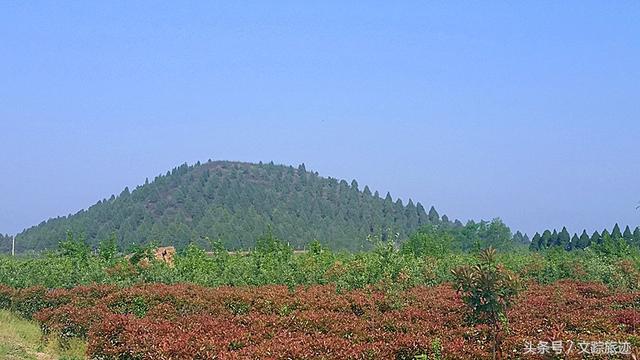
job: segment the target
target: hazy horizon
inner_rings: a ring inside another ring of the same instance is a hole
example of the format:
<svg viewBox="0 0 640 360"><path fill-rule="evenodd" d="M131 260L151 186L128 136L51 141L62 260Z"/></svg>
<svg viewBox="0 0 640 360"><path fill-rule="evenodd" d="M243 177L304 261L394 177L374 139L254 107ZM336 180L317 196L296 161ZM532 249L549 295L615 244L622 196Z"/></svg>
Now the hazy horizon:
<svg viewBox="0 0 640 360"><path fill-rule="evenodd" d="M0 145L0 233L15 234L46 219L73 213L187 162L214 160L263 161L296 166L301 163L323 176L352 180L406 201L410 198L458 220L502 218L512 229L529 233L566 226L573 233L627 225L640 226L639 148L640 112L640 2L572 2L541 4L382 4L366 7L343 3L223 5L203 2L184 9L179 3L125 2L60 4L52 2L26 3L0 3L0 70Z"/></svg>

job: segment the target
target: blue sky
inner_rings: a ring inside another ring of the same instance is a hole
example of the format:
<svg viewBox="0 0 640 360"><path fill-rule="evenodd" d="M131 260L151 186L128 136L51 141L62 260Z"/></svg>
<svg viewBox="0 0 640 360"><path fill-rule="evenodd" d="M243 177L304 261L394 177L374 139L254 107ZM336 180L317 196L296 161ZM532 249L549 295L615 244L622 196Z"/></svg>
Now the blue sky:
<svg viewBox="0 0 640 360"><path fill-rule="evenodd" d="M434 206L454 219L502 219L513 228L531 232L566 225L572 231L610 228L615 223L640 225L640 211L634 210L640 199L640 2L541 1L537 2L367 2L367 6L353 2L172 2L9 2L0 2L0 233L15 233L50 217L71 213L183 163L219 159L300 164L325 176L353 179L380 192Z"/></svg>

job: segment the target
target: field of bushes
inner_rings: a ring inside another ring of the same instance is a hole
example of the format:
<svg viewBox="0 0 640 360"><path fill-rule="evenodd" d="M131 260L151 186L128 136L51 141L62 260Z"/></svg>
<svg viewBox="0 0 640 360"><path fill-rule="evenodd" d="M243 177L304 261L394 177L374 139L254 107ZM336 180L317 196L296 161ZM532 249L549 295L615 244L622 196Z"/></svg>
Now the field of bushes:
<svg viewBox="0 0 640 360"><path fill-rule="evenodd" d="M38 256L0 257L0 308L38 323L46 339L58 341L61 346L77 340L87 343L87 356L92 359L439 359L554 357L552 351L530 356L525 347L561 341L572 344L607 341L626 344L631 350L640 345L638 329L640 322L640 258L632 248L620 254L590 249L567 252L559 249L537 252L518 250L492 254L490 262L480 262L485 251L452 252L431 243L417 251L415 247L397 246L392 242L377 242L371 251L357 253L333 252L315 243L305 253L297 253L271 235L261 238L253 252L232 255L220 248L210 253L191 245L177 253L170 264L154 260L150 247L135 248L126 258L106 242L96 251L70 236L57 251ZM560 357L580 358L585 355L576 348Z"/></svg>
<svg viewBox="0 0 640 360"><path fill-rule="evenodd" d="M333 285L298 286L293 289L281 286L207 288L194 285L141 284L123 288L111 285L96 285L50 290L40 287L22 289L0 288L0 305L39 322L45 335L56 337L63 343L77 337L88 342L87 356L94 359L380 359L492 358L486 326L467 322L464 302L448 283L429 287L421 286L395 292L388 292L370 287L341 292ZM530 283L508 312L509 328L502 341L504 357L522 359L525 343L558 340L578 342L612 340L629 342L632 346L639 345L640 292L615 291L600 284L571 281L562 281L549 285ZM583 357L574 349L573 357Z"/></svg>
<svg viewBox="0 0 640 360"><path fill-rule="evenodd" d="M14 257L0 254L0 284L15 288L42 286L49 288L70 288L78 285L107 284L126 286L143 283L181 284L189 283L208 287L282 285L292 288L298 285L316 285L333 284L339 289L356 289L371 285L392 284L396 287L430 286L453 281L452 270L460 266L472 264L477 251L452 251L438 239L423 237L418 234L401 247L391 241L374 243L371 250L360 252L336 252L323 247L318 243L311 243L305 253L295 253L292 249L269 233L257 240L257 247L248 253L230 254L218 243L212 242L213 251L206 251L192 244L178 252L170 265L153 260L153 245L130 248L126 257L117 251L114 243L103 242L98 249L92 249L80 240L70 235L66 241L61 242L59 251ZM567 251L557 248L534 252L521 248L497 253L497 261L526 281L549 284L559 280L571 279L601 283L613 288L634 290L640 288L640 251L635 247L620 249L592 249Z"/></svg>

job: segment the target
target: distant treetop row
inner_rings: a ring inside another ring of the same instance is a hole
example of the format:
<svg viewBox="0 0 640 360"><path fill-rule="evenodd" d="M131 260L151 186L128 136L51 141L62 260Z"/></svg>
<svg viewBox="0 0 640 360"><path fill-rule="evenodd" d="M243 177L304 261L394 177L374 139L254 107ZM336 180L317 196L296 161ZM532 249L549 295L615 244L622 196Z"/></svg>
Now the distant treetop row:
<svg viewBox="0 0 640 360"><path fill-rule="evenodd" d="M635 228L633 232L628 225L622 232L617 223L610 232L606 229L601 233L597 231L590 235L584 229L581 235L575 234L571 236L565 227L559 232L556 230L545 230L542 234L536 233L532 239L530 249L535 251L542 250L549 248L561 248L570 251L576 249L584 249L595 246L603 248L610 248L612 249L627 246L640 246L640 227Z"/></svg>

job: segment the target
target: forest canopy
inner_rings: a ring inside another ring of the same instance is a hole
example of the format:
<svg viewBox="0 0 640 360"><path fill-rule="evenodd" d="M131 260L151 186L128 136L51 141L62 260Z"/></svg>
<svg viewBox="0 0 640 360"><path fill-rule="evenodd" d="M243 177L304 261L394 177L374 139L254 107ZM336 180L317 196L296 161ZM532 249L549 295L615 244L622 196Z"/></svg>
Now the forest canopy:
<svg viewBox="0 0 640 360"><path fill-rule="evenodd" d="M227 249L246 249L254 247L256 239L270 227L274 234L295 248L302 248L313 240L335 249L358 250L369 246L367 238L375 235L384 238L391 234L403 240L425 224L449 223L448 218L439 214L433 206L426 210L422 204L408 200L406 204L387 193L383 196L365 186L361 188L356 180L350 181L322 177L316 172L307 171L303 163L297 167L261 163L257 164L223 161L210 161L189 166L184 164L132 190L126 188L118 195L99 201L94 205L73 215L48 220L17 235L16 247L18 251L52 249L66 236L67 231L82 235L91 246L115 234L120 248L125 248L132 244L145 244L150 242L182 248L192 242L206 248L211 240L220 240Z"/></svg>

